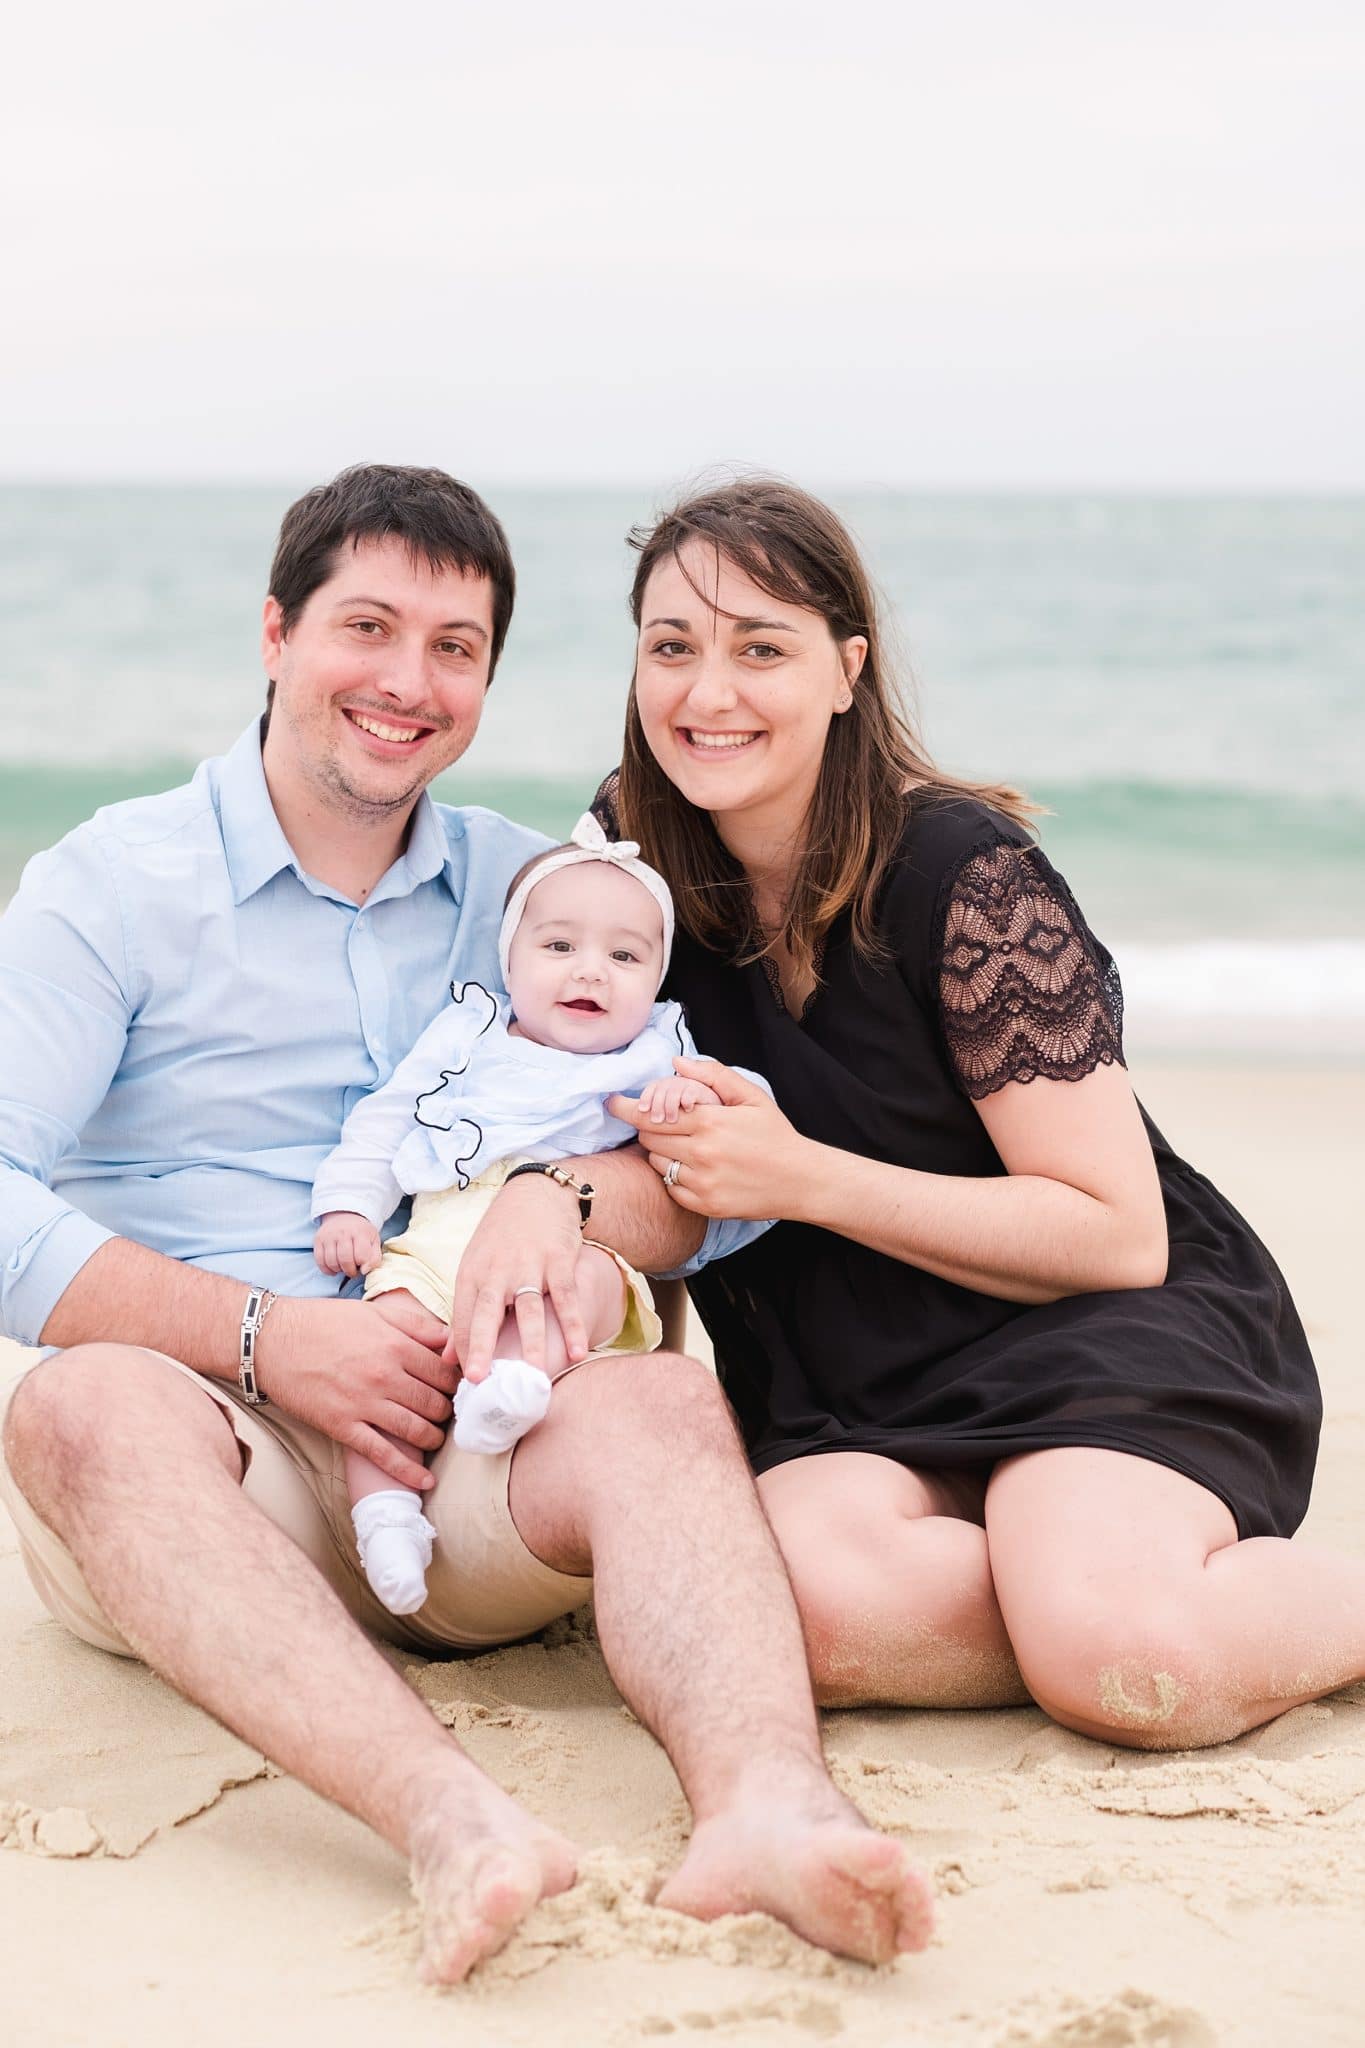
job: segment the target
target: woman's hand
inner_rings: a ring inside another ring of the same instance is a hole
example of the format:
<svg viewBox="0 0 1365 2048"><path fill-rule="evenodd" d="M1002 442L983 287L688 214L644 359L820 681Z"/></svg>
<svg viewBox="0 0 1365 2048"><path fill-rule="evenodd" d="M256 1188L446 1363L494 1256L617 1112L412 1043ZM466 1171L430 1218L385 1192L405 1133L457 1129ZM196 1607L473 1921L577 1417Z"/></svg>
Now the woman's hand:
<svg viewBox="0 0 1365 2048"><path fill-rule="evenodd" d="M634 1127L654 1169L664 1177L675 1160L680 1170L666 1189L677 1206L706 1217L765 1220L793 1213L793 1187L810 1168L811 1143L800 1135L764 1090L717 1061L678 1058L673 1063L681 1078L707 1084L719 1102L682 1111L677 1121L658 1126L639 1105L619 1096L611 1098L607 1107Z"/></svg>

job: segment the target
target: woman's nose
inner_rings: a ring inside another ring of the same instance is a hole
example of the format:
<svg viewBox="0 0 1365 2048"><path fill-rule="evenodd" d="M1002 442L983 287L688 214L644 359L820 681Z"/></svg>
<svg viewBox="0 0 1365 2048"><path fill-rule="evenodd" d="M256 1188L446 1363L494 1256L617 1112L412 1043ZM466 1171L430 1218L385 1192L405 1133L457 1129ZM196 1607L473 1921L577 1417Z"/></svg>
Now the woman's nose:
<svg viewBox="0 0 1365 2048"><path fill-rule="evenodd" d="M703 657L689 692L689 701L699 713L721 713L732 709L739 699L730 663L724 655L713 653Z"/></svg>

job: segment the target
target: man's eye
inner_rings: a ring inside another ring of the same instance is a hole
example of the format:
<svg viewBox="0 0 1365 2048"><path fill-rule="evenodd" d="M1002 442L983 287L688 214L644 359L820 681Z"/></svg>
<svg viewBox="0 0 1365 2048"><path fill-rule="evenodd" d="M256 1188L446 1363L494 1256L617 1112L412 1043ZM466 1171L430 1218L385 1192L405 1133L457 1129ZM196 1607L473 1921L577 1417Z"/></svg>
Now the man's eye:
<svg viewBox="0 0 1365 2048"><path fill-rule="evenodd" d="M438 653L451 655L464 656L468 654L468 649L460 643L452 641L444 641L437 644Z"/></svg>
<svg viewBox="0 0 1365 2048"><path fill-rule="evenodd" d="M382 631L381 622L372 619L360 619L351 622L352 629L370 638Z"/></svg>

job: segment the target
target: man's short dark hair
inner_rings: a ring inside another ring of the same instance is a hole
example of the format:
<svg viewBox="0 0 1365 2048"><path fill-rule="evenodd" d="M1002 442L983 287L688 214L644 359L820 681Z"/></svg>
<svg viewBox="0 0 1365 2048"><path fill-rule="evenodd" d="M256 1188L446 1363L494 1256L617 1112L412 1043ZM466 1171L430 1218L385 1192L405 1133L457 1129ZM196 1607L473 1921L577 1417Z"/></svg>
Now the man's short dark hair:
<svg viewBox="0 0 1365 2048"><path fill-rule="evenodd" d="M280 607L283 631L287 635L313 593L332 575L340 548L360 542L397 539L405 543L414 562L488 578L492 593L492 634L489 653L490 681L504 644L515 599L515 573L505 530L487 505L471 488L436 468L357 463L328 483L312 488L289 508L282 521L268 587Z"/></svg>

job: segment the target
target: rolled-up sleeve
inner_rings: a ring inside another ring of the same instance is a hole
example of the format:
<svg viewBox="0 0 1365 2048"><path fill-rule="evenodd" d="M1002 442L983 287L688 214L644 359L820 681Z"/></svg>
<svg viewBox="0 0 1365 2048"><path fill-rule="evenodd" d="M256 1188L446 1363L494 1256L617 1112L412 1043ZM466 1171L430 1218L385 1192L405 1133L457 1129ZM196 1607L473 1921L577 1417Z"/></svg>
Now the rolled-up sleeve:
<svg viewBox="0 0 1365 2048"><path fill-rule="evenodd" d="M49 1315L80 1268L113 1233L62 1199L50 1184L58 1163L77 1147L82 1129L106 1095L123 1055L131 1012L126 934L114 877L98 830L87 825L29 863L15 898L0 919L0 1331L22 1343L37 1344Z"/></svg>
<svg viewBox="0 0 1365 2048"><path fill-rule="evenodd" d="M668 1272L655 1275L658 1279L687 1279L715 1260L726 1257L753 1242L773 1227L774 1220L710 1219L702 1243L691 1259Z"/></svg>

